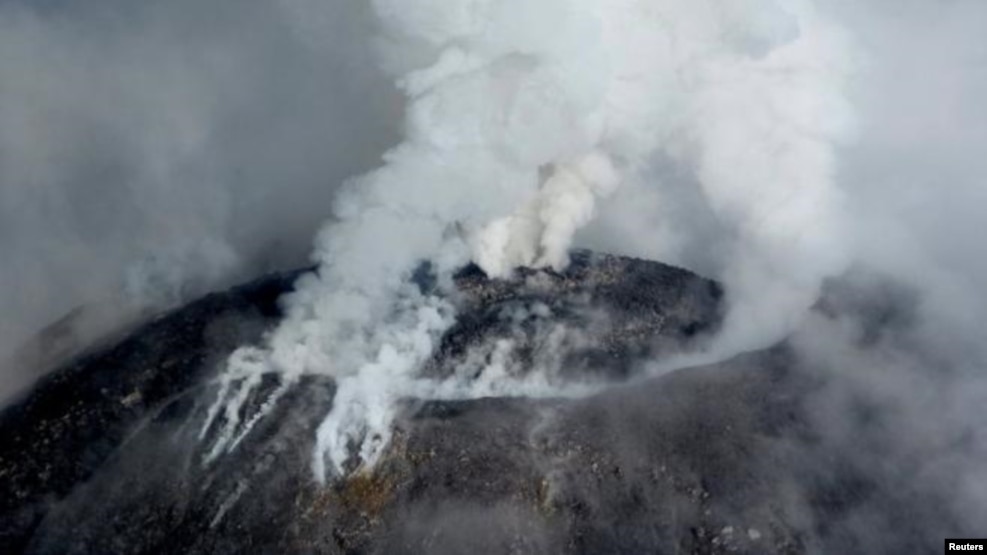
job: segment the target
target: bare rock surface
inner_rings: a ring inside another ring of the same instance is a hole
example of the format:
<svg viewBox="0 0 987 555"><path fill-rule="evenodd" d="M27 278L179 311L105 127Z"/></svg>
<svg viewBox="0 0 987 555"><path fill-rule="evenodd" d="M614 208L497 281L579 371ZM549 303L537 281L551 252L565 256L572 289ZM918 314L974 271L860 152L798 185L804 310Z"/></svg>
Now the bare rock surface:
<svg viewBox="0 0 987 555"><path fill-rule="evenodd" d="M236 346L257 341L279 316L277 301L299 274L276 275L200 300L145 325L119 344L95 350L54 373L0 415L0 553L827 553L920 552L939 548L939 535L909 525L943 509L939 500L908 488L907 477L864 472L856 457L815 430L809 396L829 379L802 364L785 344L714 365L645 378L634 362L691 348L719 324L720 287L686 271L652 262L579 253L565 273L523 270L513 280L489 280L473 267L456 276L459 322L446 335L427 371L440 374L466 362L471 351L497 337L512 338L532 364L538 363L546 331L556 325L591 331L587 341L575 341L560 364L562 371L621 382L601 393L581 399L488 398L465 401L407 400L386 454L375 468L319 485L310 472L314 430L333 403L334 385L329 378L308 377L290 391L233 452L207 461L208 442L200 437L218 363ZM276 383L272 376L248 405L257 406ZM888 538L881 546L864 543L872 537ZM880 535L889 526L897 527L898 535Z"/></svg>

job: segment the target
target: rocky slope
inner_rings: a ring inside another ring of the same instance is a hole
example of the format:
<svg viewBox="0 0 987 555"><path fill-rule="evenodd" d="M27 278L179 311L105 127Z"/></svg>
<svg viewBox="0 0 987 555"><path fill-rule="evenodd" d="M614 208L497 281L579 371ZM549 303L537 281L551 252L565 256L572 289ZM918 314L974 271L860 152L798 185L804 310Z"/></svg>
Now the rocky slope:
<svg viewBox="0 0 987 555"><path fill-rule="evenodd" d="M310 460L315 427L331 406L334 386L328 378L307 377L262 420L236 451L207 463L208 438L199 438L207 407L214 397L216 364L239 344L255 342L278 317L277 300L298 274L275 275L201 300L150 322L116 345L90 353L50 376L0 417L0 553L696 553L917 552L939 543L928 531L906 526L940 510L935 498L914 499L893 475L886 479L861 469L853 456L814 431L810 396L826 382L783 345L711 366L645 379L638 363L691 348L718 325L721 293L717 285L687 272L653 262L579 253L564 273L523 270L513 280L490 281L473 267L457 275L459 318L426 370L438 376L464 366L494 338L512 338L522 359L538 365L560 344L545 341L561 325L572 339L556 362L560 371L578 377L623 383L583 399L490 398L468 401L407 400L388 451L379 466L321 486L312 479ZM902 528L893 537L880 533L891 521ZM247 406L262 403L275 378Z"/></svg>

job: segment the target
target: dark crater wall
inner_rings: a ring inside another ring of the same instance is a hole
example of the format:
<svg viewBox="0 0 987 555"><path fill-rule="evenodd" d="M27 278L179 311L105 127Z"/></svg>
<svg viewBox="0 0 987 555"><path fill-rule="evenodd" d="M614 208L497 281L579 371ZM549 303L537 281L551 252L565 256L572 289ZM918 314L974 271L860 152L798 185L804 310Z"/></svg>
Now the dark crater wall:
<svg viewBox="0 0 987 555"><path fill-rule="evenodd" d="M826 553L921 552L939 548L941 537L910 523L927 522L931 513L949 519L943 500L918 494L898 477L861 469L858 457L814 430L807 400L830 379L804 364L784 344L715 365L644 379L634 362L696 347L718 325L722 293L716 283L659 263L581 252L566 272L521 270L512 280L489 280L472 266L456 275L458 317L426 371L441 376L464 362L470 353L496 337L510 337L535 362L547 328L589 329L590 340L574 342L559 371L626 383L579 400L490 398L467 401L408 400L386 455L375 469L321 485L311 478L311 452L315 428L332 405L332 379L308 377L290 391L233 452L208 463L200 430L217 389L212 380L220 361L237 345L257 342L279 315L277 300L300 274L278 274L205 298L150 322L116 345L91 352L46 378L0 418L0 553ZM243 410L261 404L276 384L272 376Z"/></svg>

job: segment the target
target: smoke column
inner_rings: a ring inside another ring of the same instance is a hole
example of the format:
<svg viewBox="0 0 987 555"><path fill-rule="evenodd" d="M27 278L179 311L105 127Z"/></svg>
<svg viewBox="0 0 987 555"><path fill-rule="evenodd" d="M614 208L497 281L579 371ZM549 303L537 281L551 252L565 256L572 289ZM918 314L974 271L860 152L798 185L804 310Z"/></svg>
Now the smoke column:
<svg viewBox="0 0 987 555"><path fill-rule="evenodd" d="M441 295L425 295L408 278L421 261L431 261L444 285L455 268L473 259L491 276L504 276L521 265L563 267L575 233L593 218L597 205L626 181L642 180L642 169L659 153L691 169L712 212L737 238L723 260L734 311L757 319L756 334L730 316L717 351L722 354L769 344L791 330L815 299L822 279L842 271L847 261L839 231L840 193L833 181L835 146L851 135L851 117L841 90L851 68L847 40L807 2L755 0L725 4L716 1L488 0L377 0L372 4L382 28L381 61L408 99L403 142L385 155L383 167L347 183L335 198L333 215L316 240L317 273L301 281L287 303L287 316L261 347L243 347L229 359L207 427L222 409L227 416L214 456L233 448L260 415L241 423L237 409L264 373L275 373L281 381L268 406L305 373L332 375L338 386L333 408L319 429L313 468L318 479L343 472L353 444L363 465L372 466L388 441L397 398L403 396L482 395L488 388L431 383L415 375L456 315ZM519 382L500 390L527 395L547 389ZM777 291L765 302L755 293L767 287ZM563 393L566 383L546 390Z"/></svg>

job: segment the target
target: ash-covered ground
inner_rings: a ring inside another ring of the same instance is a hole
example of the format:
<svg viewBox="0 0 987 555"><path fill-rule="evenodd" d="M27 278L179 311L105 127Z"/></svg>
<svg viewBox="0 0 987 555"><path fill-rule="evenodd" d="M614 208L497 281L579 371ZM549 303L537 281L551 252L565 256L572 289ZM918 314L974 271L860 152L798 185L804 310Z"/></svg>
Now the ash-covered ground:
<svg viewBox="0 0 987 555"><path fill-rule="evenodd" d="M333 403L334 383L330 377L305 376L250 433L235 451L208 461L209 437L200 432L216 393L216 369L236 346L256 342L279 318L278 298L289 290L298 273L274 275L204 298L146 324L118 344L88 353L49 376L0 416L0 546L2 553L914 553L938 551L943 535L976 535L970 524L921 468L930 453L921 445L901 446L896 416L848 384L852 369L833 370L806 359L788 342L709 366L659 373L652 363L699 348L720 322L723 296L717 283L659 263L579 252L566 272L522 270L509 280L489 280L473 266L457 274L457 324L447 332L425 372L435 375L458 371L489 354L482 346L512 337L522 360L537 366L551 349L559 368L573 379L612 384L582 398L485 398L461 401L405 400L390 446L377 465L319 485L311 471L314 431ZM815 311L822 322L856 314L863 344L908 325L908 316L892 309L898 296L855 295L837 288ZM275 385L273 375L241 409L246 413L258 410ZM821 416L838 409L852 433L836 433ZM559 327L574 331L557 342Z"/></svg>

